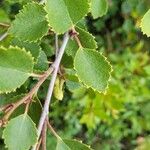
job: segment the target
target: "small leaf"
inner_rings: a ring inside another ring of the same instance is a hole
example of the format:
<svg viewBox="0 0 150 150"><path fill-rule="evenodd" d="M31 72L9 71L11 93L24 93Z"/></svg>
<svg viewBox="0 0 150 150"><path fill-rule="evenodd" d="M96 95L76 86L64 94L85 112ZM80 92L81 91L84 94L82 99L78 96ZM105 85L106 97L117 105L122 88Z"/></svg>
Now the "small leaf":
<svg viewBox="0 0 150 150"><path fill-rule="evenodd" d="M88 0L73 0L75 1L67 0L48 0L45 8L48 14L47 18L50 25L53 29L53 30L59 34L63 33L65 32L75 24L87 14L89 10L89 4Z"/></svg>
<svg viewBox="0 0 150 150"><path fill-rule="evenodd" d="M3 135L4 141L9 150L28 150L33 145L37 142L37 131L35 125L28 115L24 114L23 114L11 120L10 121L4 130Z"/></svg>
<svg viewBox="0 0 150 150"><path fill-rule="evenodd" d="M46 15L46 13L42 6L43 5L39 5L36 3L30 3L26 5L25 5L18 15L17 14L16 18L12 24L12 26L10 28L10 33L12 34L19 39L23 40L24 41L36 41L46 34L48 30L48 24L45 17Z"/></svg>
<svg viewBox="0 0 150 150"><path fill-rule="evenodd" d="M17 47L12 47L12 46L7 49L3 47L0 47L0 93L5 93L10 92L15 90L23 84L28 78L32 72L33 68L33 59L31 55L24 50Z"/></svg>
<svg viewBox="0 0 150 150"><path fill-rule="evenodd" d="M108 7L108 1L106 0L91 0L91 12L94 18L95 19L99 17L101 17L107 13Z"/></svg>
<svg viewBox="0 0 150 150"><path fill-rule="evenodd" d="M84 83L87 87L91 87L91 88L100 92L105 92L106 89L108 85L108 82L110 78L110 73L112 70L110 63L109 63L103 55L96 51L91 49L86 49L83 48L79 49L75 57L74 64L75 70L77 71L77 75L80 81Z"/></svg>
<svg viewBox="0 0 150 150"><path fill-rule="evenodd" d="M149 9L142 19L141 23L141 27L143 34L146 34L149 38L150 34L150 27L149 29L150 25L150 9Z"/></svg>
<svg viewBox="0 0 150 150"><path fill-rule="evenodd" d="M75 28L79 35L80 43L81 41L82 45L84 48L95 49L97 48L97 42L95 41L95 37L91 34L85 30L79 27L77 27ZM66 51L67 55L72 56L74 57L78 49L78 46L75 40L70 39L68 45L67 43Z"/></svg>
<svg viewBox="0 0 150 150"><path fill-rule="evenodd" d="M82 143L82 142L75 140L62 139L64 140L60 139L58 139L57 141L57 145L56 150L92 150L89 146Z"/></svg>

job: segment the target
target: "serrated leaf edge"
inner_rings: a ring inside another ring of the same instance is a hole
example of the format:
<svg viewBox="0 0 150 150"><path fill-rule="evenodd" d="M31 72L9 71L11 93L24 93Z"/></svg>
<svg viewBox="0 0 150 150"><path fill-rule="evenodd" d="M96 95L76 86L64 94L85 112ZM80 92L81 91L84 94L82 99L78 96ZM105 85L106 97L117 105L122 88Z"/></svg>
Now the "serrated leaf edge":
<svg viewBox="0 0 150 150"><path fill-rule="evenodd" d="M87 14L83 16L80 20L75 23L76 24L73 23L71 18L67 7L65 3L65 5L68 13L67 13L69 17L72 24L68 30L71 30L69 29L74 28L77 23L85 17L87 16L90 11L90 3L92 3L88 0L88 9ZM49 26L51 27L51 32L52 30L55 34L56 33L60 35L65 33L67 31L61 32L56 32L56 31L50 24L48 20L49 20L48 15L48 13L47 13L46 18L47 21ZM47 12L46 8L46 5L44 8L46 12Z"/></svg>
<svg viewBox="0 0 150 150"><path fill-rule="evenodd" d="M75 76L78 78L79 82L79 83L83 84L86 88L90 88L94 91L96 92L96 90L99 94L100 93L106 94L109 87L109 83L111 80L111 74L113 71L112 65L110 63L107 58L108 57L106 57L101 53L93 49L88 49L95 52L101 55L104 59L104 61L106 61L110 67L109 77L107 82L105 83L107 84L105 89L103 91L99 91L92 87L93 86L88 85L81 80L77 73L75 73ZM74 66L74 70L77 71L75 67L75 64ZM75 60L77 55L76 55L74 59ZM78 52L80 49L79 47Z"/></svg>
<svg viewBox="0 0 150 150"><path fill-rule="evenodd" d="M30 2L25 5L22 6L24 7L20 10L19 11L17 15L15 17L14 21L13 21L11 26L9 27L8 32L8 33L12 35L10 32L11 27L14 23L14 22L16 19L20 14L24 14L23 10L24 12L24 8L25 10L27 6L33 4L35 4L39 6L45 11L46 10L42 7L44 6L38 3L33 1L34 2ZM45 20L47 23L47 31L46 31L44 35L43 33L43 36L35 40L27 40L29 39L26 40L22 39L17 36L12 36L14 37L21 41L28 42L38 42L36 41L40 40L45 36L49 29L48 22L46 18L46 14L45 16ZM45 13L47 14L46 11Z"/></svg>
<svg viewBox="0 0 150 150"><path fill-rule="evenodd" d="M101 17L107 14L108 8L109 8L108 3L109 5L108 0L105 0L107 4L105 12L103 14L96 17L94 16L92 12L92 8L91 7L91 12L93 19L96 19ZM92 1L91 4L92 6Z"/></svg>
<svg viewBox="0 0 150 150"><path fill-rule="evenodd" d="M66 145L67 145L65 142L65 140L78 142L85 146L91 150L94 150L90 147L91 146L84 143L80 140L74 139L62 139Z"/></svg>
<svg viewBox="0 0 150 150"><path fill-rule="evenodd" d="M38 45L39 47L39 52L40 54L40 50L42 50L42 49L39 43L38 42L30 41L22 41L19 39L17 39L21 42L25 42L26 43L33 44L33 43ZM39 57L39 55L38 53L38 57L35 59L33 55L32 55L30 51L29 51L34 60L34 64L36 64ZM24 47L22 48L16 45L14 45L20 48L21 49L23 49L24 48L26 52L28 52L26 48ZM12 40L11 43L12 45Z"/></svg>
<svg viewBox="0 0 150 150"><path fill-rule="evenodd" d="M93 39L95 48L96 50L98 47L98 46L95 36L92 35L94 34L92 34L86 30L83 30L85 29L78 27L80 26L75 26L75 29L77 29L81 30L86 33L90 35ZM71 56L71 57L73 56L69 53L65 53L68 55L66 56ZM80 38L80 33L77 31L79 34L79 40ZM86 48L88 47L84 47L82 48ZM72 40L73 40L73 39L69 39ZM90 49L89 47L88 49ZM74 41L75 41L76 40L74 40ZM76 42L76 44L77 44L77 43ZM79 49L79 46L78 47ZM77 52L76 51L76 53L77 53Z"/></svg>
<svg viewBox="0 0 150 150"><path fill-rule="evenodd" d="M94 35L89 32L77 26L74 28L78 28L84 32L88 33L94 40L95 49L99 48L98 47L98 46L95 36L92 36ZM87 47L83 47L86 48L87 48ZM80 34L78 35L80 36ZM80 38L81 37L79 37L79 38ZM88 49L89 49L90 48L88 48Z"/></svg>
<svg viewBox="0 0 150 150"><path fill-rule="evenodd" d="M51 27L51 31L58 34L62 34L66 32L66 31L61 32L57 32L56 29L53 28L49 22L48 12L46 8L46 3L44 9L47 13L47 15L45 16L49 26ZM73 27L73 22L72 21L69 13L67 13L71 21L71 25L72 24L69 29L71 29L72 25ZM65 5L66 9L68 10L66 6ZM69 11L67 11L67 12L68 12Z"/></svg>
<svg viewBox="0 0 150 150"><path fill-rule="evenodd" d="M8 123L13 120L14 120L19 117L21 116L25 116L23 117L27 116L30 121L32 122L34 127L36 131L36 135L37 134L37 130L36 125L30 117L30 115L29 117L26 113L21 115L20 115L10 120ZM5 137L7 137L3 134L5 134L6 126L4 130L3 129L2 139L4 139L5 148L9 148L6 142ZM36 144L36 143L38 139L38 136L37 138L34 144ZM29 147L27 148L25 149L27 149L31 148Z"/></svg>
<svg viewBox="0 0 150 150"><path fill-rule="evenodd" d="M34 59L31 54L29 50L28 52L24 49L26 48L22 48L22 50L20 47L16 46L12 46L10 45L8 49L11 48L15 48L20 51L25 52L27 56L29 56L32 61L32 70L33 72L34 63ZM26 81L21 84L21 85L10 91L6 91L6 90L4 91L0 91L0 94L4 93L8 94L12 92L14 92L23 85ZM3 47L5 46L0 46L0 49L2 49L6 51L7 51L7 48ZM30 74L29 72L29 76L30 78Z"/></svg>
<svg viewBox="0 0 150 150"><path fill-rule="evenodd" d="M150 10L150 8L144 15L141 20L140 27L143 34L143 35L147 35L145 36L150 37L150 35L147 34L143 29L143 22L144 18Z"/></svg>

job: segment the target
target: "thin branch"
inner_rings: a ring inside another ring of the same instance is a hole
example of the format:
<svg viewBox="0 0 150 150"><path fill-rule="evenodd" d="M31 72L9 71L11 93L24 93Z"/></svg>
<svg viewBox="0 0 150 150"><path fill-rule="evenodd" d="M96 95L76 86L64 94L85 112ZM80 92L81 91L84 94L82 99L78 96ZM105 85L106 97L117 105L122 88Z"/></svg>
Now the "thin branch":
<svg viewBox="0 0 150 150"><path fill-rule="evenodd" d="M10 110L13 106L12 104L8 104L6 105L5 105L1 107L0 108L0 112L6 112Z"/></svg>
<svg viewBox="0 0 150 150"><path fill-rule="evenodd" d="M0 36L0 41L4 40L8 35L8 33L6 31L4 34Z"/></svg>
<svg viewBox="0 0 150 150"><path fill-rule="evenodd" d="M40 138L37 145L36 150L39 150L42 142L42 138Z"/></svg>
<svg viewBox="0 0 150 150"><path fill-rule="evenodd" d="M47 118L44 123L41 136L42 138L42 150L46 150L46 140L47 134L46 136L47 132Z"/></svg>
<svg viewBox="0 0 150 150"><path fill-rule="evenodd" d="M31 73L30 75L31 77L40 78L43 76L40 74Z"/></svg>
<svg viewBox="0 0 150 150"><path fill-rule="evenodd" d="M40 137L41 133L44 123L45 120L48 115L49 111L49 106L50 104L53 91L55 82L59 68L60 63L66 47L69 40L69 35L70 34L66 33L63 40L63 43L59 51L59 53L54 63L53 64L54 72L52 73L52 77L50 82L47 94L44 106L40 120L38 127L38 138ZM35 150L36 149L36 145L35 145L32 150Z"/></svg>
<svg viewBox="0 0 150 150"><path fill-rule="evenodd" d="M29 93L19 101L17 101L17 102L12 104L13 107L9 110L11 111L7 111L9 112L7 113L6 114L3 118L4 121L7 121L11 115L16 109L17 108L22 104L26 102L28 99L32 99L33 95L37 92L39 88L48 77L52 72L54 68L51 66L43 75L39 80L37 84L33 87Z"/></svg>
<svg viewBox="0 0 150 150"><path fill-rule="evenodd" d="M53 65L54 69L54 73L53 71L52 76L49 86L49 88L47 94L47 95L44 106L40 121L38 128L38 136L40 136L43 125L46 118L49 112L49 103L50 105L52 95L55 82L57 75L57 74L61 60L65 50L67 44L69 39L69 37L68 33L67 33L64 38L62 46L60 49L58 56L55 61Z"/></svg>
<svg viewBox="0 0 150 150"><path fill-rule="evenodd" d="M7 28L11 25L5 23L1 23L0 21L0 26L3 27Z"/></svg>
<svg viewBox="0 0 150 150"><path fill-rule="evenodd" d="M60 136L59 136L51 125L49 121L48 120L47 118L47 126L48 128L57 139L61 139Z"/></svg>
<svg viewBox="0 0 150 150"><path fill-rule="evenodd" d="M30 100L26 105L25 110L25 114L28 114L29 109L31 101L33 100L31 98Z"/></svg>
<svg viewBox="0 0 150 150"><path fill-rule="evenodd" d="M58 40L58 36L59 35L55 34L55 50L56 50L55 54L56 58L59 52L59 47Z"/></svg>
<svg viewBox="0 0 150 150"><path fill-rule="evenodd" d="M71 33L73 37L76 41L79 47L82 48L83 47L78 36L78 32L76 31L74 27L72 29L72 33Z"/></svg>

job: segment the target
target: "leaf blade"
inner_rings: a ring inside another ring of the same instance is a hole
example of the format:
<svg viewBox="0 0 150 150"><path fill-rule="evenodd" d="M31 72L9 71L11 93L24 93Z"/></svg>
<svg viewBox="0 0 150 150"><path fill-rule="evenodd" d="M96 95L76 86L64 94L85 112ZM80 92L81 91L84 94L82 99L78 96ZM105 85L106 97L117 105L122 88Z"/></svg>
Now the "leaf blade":
<svg viewBox="0 0 150 150"><path fill-rule="evenodd" d="M112 70L110 63L107 60L106 62L106 58L98 52L94 50L90 49L82 48L80 49L79 49L75 57L74 63L74 67L77 73L77 75L80 81L81 82L88 87L90 87L94 90L98 91L99 92L105 92L108 86L108 82L110 79L110 74Z"/></svg>
<svg viewBox="0 0 150 150"><path fill-rule="evenodd" d="M52 28L56 33L61 34L67 31L68 30L88 13L89 9L89 5L88 0L81 0L83 1L77 0L73 1L67 0L58 0L52 1L54 0L48 0L46 4L45 9L47 11L48 15L47 14L47 19L49 23Z"/></svg>
<svg viewBox="0 0 150 150"><path fill-rule="evenodd" d="M46 13L42 6L36 3L28 3L28 4L24 6L20 13L16 15L16 18L12 24L9 30L10 34L14 35L14 36L20 40L27 41L36 41L41 38L47 33L48 29L48 24L45 17L46 15Z"/></svg>
<svg viewBox="0 0 150 150"><path fill-rule="evenodd" d="M77 26L75 28L79 35L79 39L82 44L83 47L86 48L93 49L97 49L98 45L97 47L97 42L95 41L95 37L87 31ZM75 40L70 39L68 45L67 43L66 51L67 55L74 57L78 49L78 45Z"/></svg>
<svg viewBox="0 0 150 150"><path fill-rule="evenodd" d="M95 19L99 17L101 17L107 13L108 7L108 1L106 0L91 0L91 12L94 18Z"/></svg>
<svg viewBox="0 0 150 150"><path fill-rule="evenodd" d="M7 93L13 91L14 91L19 87L27 80L30 75L31 72L32 74L33 68L33 60L32 56L23 49L17 48L19 47L12 47L12 46L7 49L3 47L0 47L0 93Z"/></svg>
<svg viewBox="0 0 150 150"><path fill-rule="evenodd" d="M87 145L82 143L82 142L77 140L63 139L57 139L57 143L56 150L93 150L90 148L91 147Z"/></svg>
<svg viewBox="0 0 150 150"><path fill-rule="evenodd" d="M150 36L150 28L149 30L150 24L150 18L149 20L150 16L150 9L149 9L144 16L141 21L141 29L143 33L144 34L146 34L149 38Z"/></svg>
<svg viewBox="0 0 150 150"><path fill-rule="evenodd" d="M5 143L9 150L26 150L28 149L37 142L37 131L35 125L32 121L30 117L28 115L24 114L23 114L11 120L10 121L6 127L3 132L3 138L5 142Z"/></svg>

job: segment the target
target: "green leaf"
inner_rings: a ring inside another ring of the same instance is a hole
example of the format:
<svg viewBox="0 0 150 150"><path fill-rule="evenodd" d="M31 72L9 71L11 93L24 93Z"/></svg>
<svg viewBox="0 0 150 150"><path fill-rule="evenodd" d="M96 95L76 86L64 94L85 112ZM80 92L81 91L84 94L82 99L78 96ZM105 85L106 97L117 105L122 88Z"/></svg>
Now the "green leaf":
<svg viewBox="0 0 150 150"><path fill-rule="evenodd" d="M84 48L95 49L97 48L97 44L95 40L95 37L91 34L85 30L81 28L77 27L75 28L79 35L80 43L81 41L82 45ZM74 39L70 39L68 45L67 43L66 51L67 55L72 56L74 57L78 49L78 45L76 41Z"/></svg>
<svg viewBox="0 0 150 150"><path fill-rule="evenodd" d="M38 72L42 72L47 70L49 66L48 63L47 57L44 51L40 50L39 56L37 62L34 67L35 71Z"/></svg>
<svg viewBox="0 0 150 150"><path fill-rule="evenodd" d="M96 51L91 49L88 49L80 48L77 53L75 57L74 64L75 69L77 73L77 75L80 81L84 83L87 87L91 87L91 88L100 92L105 92L108 86L108 82L110 78L110 73L112 70L110 63L109 63L103 55Z"/></svg>
<svg viewBox="0 0 150 150"><path fill-rule="evenodd" d="M37 131L35 125L31 119L27 114L23 114L11 120L10 121L4 130L3 134L3 138L5 143L9 150L28 150L33 145L37 142Z"/></svg>
<svg viewBox="0 0 150 150"><path fill-rule="evenodd" d="M12 34L19 39L25 41L36 41L41 38L47 33L48 29L48 24L45 17L46 15L46 13L44 9L43 10L43 6L36 3L30 3L26 5L25 5L18 15L17 14L16 18L12 24L12 26L10 28L10 33Z"/></svg>
<svg viewBox="0 0 150 150"><path fill-rule="evenodd" d="M101 17L107 13L108 7L108 1L106 0L91 0L91 12L94 18L95 19L99 17Z"/></svg>
<svg viewBox="0 0 150 150"><path fill-rule="evenodd" d="M42 105L39 99L37 98L39 97L35 97L29 108L29 114L28 112L29 115L36 125L38 125L40 116L41 116L42 110Z"/></svg>
<svg viewBox="0 0 150 150"><path fill-rule="evenodd" d="M61 60L62 65L66 68L73 68L73 57L68 55L66 53L63 55L62 62Z"/></svg>
<svg viewBox="0 0 150 150"><path fill-rule="evenodd" d="M27 42L21 41L15 38L16 39L13 39L11 43L13 44L11 45L17 46L21 48L25 48L27 51L31 51L30 52L35 59L35 62L39 56L40 51L41 49L39 45L37 44L39 43L31 42Z"/></svg>
<svg viewBox="0 0 150 150"><path fill-rule="evenodd" d="M12 47L12 46L7 49L3 47L0 47L0 93L5 93L9 92L14 91L23 84L27 80L30 75L31 72L32 74L33 68L33 60L32 56L23 49L17 48L19 47Z"/></svg>
<svg viewBox="0 0 150 150"><path fill-rule="evenodd" d="M57 141L57 145L56 150L92 150L89 146L84 144L80 141L74 140L62 139L64 140L58 139Z"/></svg>
<svg viewBox="0 0 150 150"><path fill-rule="evenodd" d="M143 34L146 34L149 38L150 34L150 27L149 29L150 25L150 9L149 9L142 19L141 23L141 27Z"/></svg>
<svg viewBox="0 0 150 150"><path fill-rule="evenodd" d="M48 21L50 25L56 33L60 34L65 32L75 24L87 14L89 10L89 4L88 0L73 0L75 1L67 0L48 0L45 8L48 14L47 16L48 20Z"/></svg>
<svg viewBox="0 0 150 150"><path fill-rule="evenodd" d="M58 139L57 142L56 150L72 150L62 141L64 140Z"/></svg>
<svg viewBox="0 0 150 150"><path fill-rule="evenodd" d="M65 76L66 82L65 80L66 84L66 85L69 91L74 92L74 90L76 90L81 87L81 86L76 75L75 76L76 72L74 69L66 69L65 67Z"/></svg>
<svg viewBox="0 0 150 150"><path fill-rule="evenodd" d="M63 140L67 146L70 146L68 147L72 150L93 150L90 148L91 147L87 145L82 143L82 142L77 140L73 140L63 139Z"/></svg>

